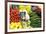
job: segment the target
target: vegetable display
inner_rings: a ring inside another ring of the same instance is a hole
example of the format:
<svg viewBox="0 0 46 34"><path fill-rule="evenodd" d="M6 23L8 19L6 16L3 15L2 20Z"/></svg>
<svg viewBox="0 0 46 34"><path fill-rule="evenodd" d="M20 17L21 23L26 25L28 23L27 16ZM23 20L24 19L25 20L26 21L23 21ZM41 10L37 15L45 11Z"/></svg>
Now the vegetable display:
<svg viewBox="0 0 46 34"><path fill-rule="evenodd" d="M39 13L37 14L38 9L37 11L34 11L31 5L11 5L10 8L10 23L9 28L12 29L24 29L29 28L27 29L32 28L36 28L41 27L41 15ZM35 7L36 7L36 6L35 5ZM40 16L39 17L39 15L40 15Z"/></svg>

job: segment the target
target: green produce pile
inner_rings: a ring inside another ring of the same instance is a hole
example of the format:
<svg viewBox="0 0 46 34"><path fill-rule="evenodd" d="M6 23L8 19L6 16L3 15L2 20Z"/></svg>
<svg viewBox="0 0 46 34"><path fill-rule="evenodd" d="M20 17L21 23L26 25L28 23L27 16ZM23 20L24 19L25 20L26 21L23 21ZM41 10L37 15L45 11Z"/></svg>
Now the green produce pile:
<svg viewBox="0 0 46 34"><path fill-rule="evenodd" d="M38 27L36 28L41 27L41 18L35 13L37 12L32 12L30 15L30 22L31 20L30 26L34 27L32 28Z"/></svg>

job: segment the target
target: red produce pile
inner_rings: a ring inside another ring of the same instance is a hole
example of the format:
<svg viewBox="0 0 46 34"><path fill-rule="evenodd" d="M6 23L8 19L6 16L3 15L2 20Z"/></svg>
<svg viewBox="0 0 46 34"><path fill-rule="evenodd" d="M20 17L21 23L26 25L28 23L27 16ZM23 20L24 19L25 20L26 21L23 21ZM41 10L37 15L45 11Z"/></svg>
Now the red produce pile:
<svg viewBox="0 0 46 34"><path fill-rule="evenodd" d="M11 6L10 11L10 22L19 22L20 20L19 12L18 8L15 7L14 10Z"/></svg>

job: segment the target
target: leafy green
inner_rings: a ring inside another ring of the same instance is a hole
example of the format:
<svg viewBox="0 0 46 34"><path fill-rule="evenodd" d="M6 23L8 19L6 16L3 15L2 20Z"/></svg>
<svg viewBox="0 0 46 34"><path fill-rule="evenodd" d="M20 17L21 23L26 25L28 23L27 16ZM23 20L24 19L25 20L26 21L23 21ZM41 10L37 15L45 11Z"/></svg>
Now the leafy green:
<svg viewBox="0 0 46 34"><path fill-rule="evenodd" d="M30 15L30 22L31 20L30 26L34 27L33 28L37 27L41 27L41 18L34 12L33 11Z"/></svg>

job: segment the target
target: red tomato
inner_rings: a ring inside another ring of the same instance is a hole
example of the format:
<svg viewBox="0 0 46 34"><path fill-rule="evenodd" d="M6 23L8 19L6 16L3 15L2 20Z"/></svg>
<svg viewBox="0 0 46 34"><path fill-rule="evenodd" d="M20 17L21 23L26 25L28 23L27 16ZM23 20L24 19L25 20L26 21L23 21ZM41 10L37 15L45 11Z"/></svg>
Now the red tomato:
<svg viewBox="0 0 46 34"><path fill-rule="evenodd" d="M19 10L16 8L12 9L11 7L10 9L10 22L19 22L20 21Z"/></svg>

